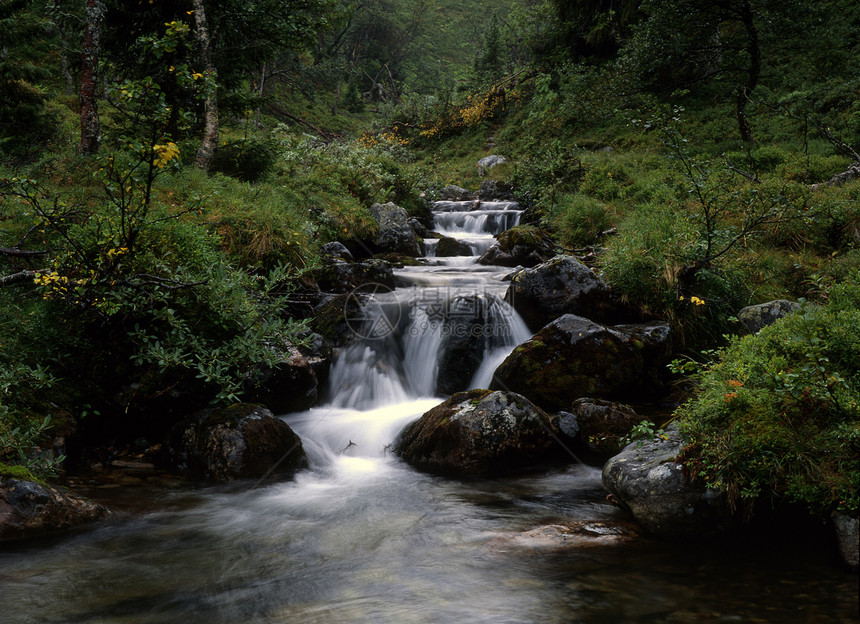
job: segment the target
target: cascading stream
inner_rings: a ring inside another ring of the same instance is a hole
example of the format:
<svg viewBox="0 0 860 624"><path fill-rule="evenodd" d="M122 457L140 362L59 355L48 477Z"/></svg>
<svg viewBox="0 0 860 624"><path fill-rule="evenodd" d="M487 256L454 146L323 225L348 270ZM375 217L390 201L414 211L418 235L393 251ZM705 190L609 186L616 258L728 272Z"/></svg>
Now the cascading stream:
<svg viewBox="0 0 860 624"><path fill-rule="evenodd" d="M479 352L474 355L479 364L468 382L458 389L464 390L488 385L494 370L516 345L528 339L531 334L521 318L502 297L507 286L503 279L505 271L476 264L477 255L495 242L494 236L517 224L522 213L517 202L465 201L439 201L433 206L434 228L440 235L465 241L473 251L471 256L434 257L423 266L403 268L397 272L399 288L392 292L376 293L363 307L363 325L356 330L362 339L344 349L334 363L331 376L332 405L342 408L371 409L422 397L438 396L439 363L446 345L466 340ZM391 331L378 332L380 321L387 322ZM436 245L434 240L429 249L435 253ZM391 307L399 309L397 314L391 315Z"/></svg>
<svg viewBox="0 0 860 624"><path fill-rule="evenodd" d="M398 289L366 303L362 337L340 353L330 374L332 399L329 404L284 417L301 436L312 466L291 480L256 488L251 484L154 491L146 515L118 515L110 522L58 542L30 543L0 550L0 584L4 593L0 621L18 624L60 624L102 622L145 624L329 623L434 624L453 621L486 624L727 621L808 621L811 614L837 614L820 622L857 621L837 616L857 607L839 607L841 597L856 593L856 575L840 576L824 557L827 548L744 550L742 574L738 574L738 557L722 546L640 542L633 548L574 535L547 538L558 525L588 525L598 532L620 519L618 510L606 502L598 469L581 465L513 478L472 481L448 480L419 473L392 457L387 448L403 427L440 402L437 390L450 341L463 329L479 362L467 386L484 387L498 362L530 333L502 298L507 284L498 268L477 266L475 252L504 227L518 221L518 211L457 202L437 205L436 228L470 242L472 257L431 258L426 265L398 270ZM505 219L484 213L480 210L500 210Z"/></svg>

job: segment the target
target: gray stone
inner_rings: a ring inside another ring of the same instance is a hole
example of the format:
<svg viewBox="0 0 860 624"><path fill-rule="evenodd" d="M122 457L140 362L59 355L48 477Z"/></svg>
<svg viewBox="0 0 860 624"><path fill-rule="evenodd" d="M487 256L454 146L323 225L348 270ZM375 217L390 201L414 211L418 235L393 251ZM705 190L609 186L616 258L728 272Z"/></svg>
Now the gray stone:
<svg viewBox="0 0 860 624"><path fill-rule="evenodd" d="M857 570L860 563L860 518L839 512L833 512L832 519L836 534L840 554L844 563L852 569Z"/></svg>
<svg viewBox="0 0 860 624"><path fill-rule="evenodd" d="M775 300L770 302L745 307L737 313L737 318L747 328L750 333L755 334L763 328L772 324L781 318L796 311L800 308L800 304L795 302L784 300Z"/></svg>
<svg viewBox="0 0 860 624"><path fill-rule="evenodd" d="M467 242L449 237L441 237L438 241L435 254L437 257L472 256L471 246Z"/></svg>
<svg viewBox="0 0 860 624"><path fill-rule="evenodd" d="M562 447L555 442L559 431L546 413L523 397L514 393L474 390L456 395L426 413L402 432L395 446L395 452L403 459L417 469L433 473L462 477L481 477L511 474L533 467L561 461L565 457Z"/></svg>
<svg viewBox="0 0 860 624"><path fill-rule="evenodd" d="M658 395L663 391L667 364L672 354L672 336L670 327L664 323L606 326L578 316L566 314L546 325L529 340L517 347L495 371L490 388L508 390L521 393L546 410L554 411L568 409L572 401L585 396L624 400Z"/></svg>
<svg viewBox="0 0 860 624"><path fill-rule="evenodd" d="M350 251L341 242L333 241L322 246L322 251L323 255L347 261L353 261L354 259Z"/></svg>
<svg viewBox="0 0 860 624"><path fill-rule="evenodd" d="M439 194L439 199L447 201L467 201L475 198L475 194L461 187L454 185L448 185L441 190Z"/></svg>
<svg viewBox="0 0 860 624"><path fill-rule="evenodd" d="M105 518L111 513L106 507L64 489L33 481L8 478L0 478L0 539L24 538L66 530Z"/></svg>
<svg viewBox="0 0 860 624"><path fill-rule="evenodd" d="M642 420L630 406L606 400L586 397L575 400L570 408L580 424L582 440L589 449L607 456L613 455L621 451L621 439L631 431L633 427Z"/></svg>
<svg viewBox="0 0 860 624"><path fill-rule="evenodd" d="M649 532L666 537L688 537L718 534L733 527L733 520L724 492L705 488L701 482L691 483L685 473L683 466L675 462L685 444L675 426L670 426L666 432L666 439L630 444L620 453L607 461L602 471L603 485L621 505L629 510L637 521Z"/></svg>
<svg viewBox="0 0 860 624"><path fill-rule="evenodd" d="M477 163L478 175L483 176L492 168L504 163L508 161L504 156L498 155L491 155L480 159Z"/></svg>
<svg viewBox="0 0 860 624"><path fill-rule="evenodd" d="M190 418L175 430L170 441L170 455L178 468L215 481L223 481L237 479L260 478L274 472L281 476L290 475L307 465L307 459L300 439L284 421L276 417L263 406L251 404L236 404L226 408L205 410Z"/></svg>
<svg viewBox="0 0 860 624"><path fill-rule="evenodd" d="M409 224L409 217L406 210L391 202L385 204L373 204L370 209L372 215L378 226L378 232L373 241L373 245L376 251L383 253L398 253L413 256L421 255L417 236Z"/></svg>
<svg viewBox="0 0 860 624"><path fill-rule="evenodd" d="M564 314L573 314L597 321L610 319L615 311L608 286L587 267L572 256L560 255L534 267L522 270L514 276L504 298L520 313L531 329L536 330Z"/></svg>

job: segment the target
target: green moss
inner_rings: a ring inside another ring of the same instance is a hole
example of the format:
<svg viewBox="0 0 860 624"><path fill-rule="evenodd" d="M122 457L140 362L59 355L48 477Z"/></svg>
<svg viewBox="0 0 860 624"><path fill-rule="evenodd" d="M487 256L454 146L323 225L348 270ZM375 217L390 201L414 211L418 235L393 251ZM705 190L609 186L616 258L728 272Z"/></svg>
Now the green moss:
<svg viewBox="0 0 860 624"><path fill-rule="evenodd" d="M24 466L18 465L10 465L0 462L0 477L3 477L13 479L34 481L44 483L41 479L37 478L31 471Z"/></svg>

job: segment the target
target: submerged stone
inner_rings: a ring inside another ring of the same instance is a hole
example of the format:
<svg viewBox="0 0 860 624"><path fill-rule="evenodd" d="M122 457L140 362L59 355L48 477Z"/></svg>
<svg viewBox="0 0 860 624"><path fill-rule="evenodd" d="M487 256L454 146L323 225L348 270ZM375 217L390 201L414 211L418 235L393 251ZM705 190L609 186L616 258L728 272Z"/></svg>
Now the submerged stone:
<svg viewBox="0 0 860 624"><path fill-rule="evenodd" d="M0 539L24 538L66 530L105 518L111 513L106 507L64 489L33 481L0 477Z"/></svg>

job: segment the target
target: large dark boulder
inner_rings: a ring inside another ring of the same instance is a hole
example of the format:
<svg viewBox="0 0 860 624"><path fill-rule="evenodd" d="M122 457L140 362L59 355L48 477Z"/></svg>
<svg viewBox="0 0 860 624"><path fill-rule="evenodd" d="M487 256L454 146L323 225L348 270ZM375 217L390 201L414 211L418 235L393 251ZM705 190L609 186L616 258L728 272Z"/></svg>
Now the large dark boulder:
<svg viewBox="0 0 860 624"><path fill-rule="evenodd" d="M690 483L681 464L675 462L685 445L676 427L668 427L664 438L630 444L619 454L607 461L602 472L603 485L623 507L627 508L641 525L651 533L668 537L692 537L713 535L732 528L734 524L725 493L718 490L708 489L700 482Z"/></svg>
<svg viewBox="0 0 860 624"><path fill-rule="evenodd" d="M0 477L0 539L24 538L66 530L107 517L111 512L104 506L66 490L31 480Z"/></svg>
<svg viewBox="0 0 860 624"><path fill-rule="evenodd" d="M452 184L441 189L439 193L439 200L444 201L466 201L475 199L476 194L464 188Z"/></svg>
<svg viewBox="0 0 860 624"><path fill-rule="evenodd" d="M367 284L380 284L393 290L395 283L395 279L391 266L387 261L380 259L368 259L358 262L352 262L330 256L323 265L312 272L314 278L319 288L323 291L331 293L349 293L359 286Z"/></svg>
<svg viewBox="0 0 860 624"><path fill-rule="evenodd" d="M436 257L469 256L473 255L471 247L466 241L460 240L450 237L440 237L437 244L435 253Z"/></svg>
<svg viewBox="0 0 860 624"><path fill-rule="evenodd" d="M573 314L599 321L613 318L615 310L608 286L594 274L592 270L571 256L561 255L534 267L525 269L514 275L504 298L519 312L529 327L535 330L564 314Z"/></svg>
<svg viewBox="0 0 860 624"><path fill-rule="evenodd" d="M514 199L513 188L511 184L492 179L482 181L479 190L476 195L479 200L486 201L510 201Z"/></svg>
<svg viewBox="0 0 860 624"><path fill-rule="evenodd" d="M358 337L350 323L350 319L361 318L361 298L350 294L342 294L332 297L315 307L313 316L310 322L311 329L322 336L330 345L337 347L348 345L356 341Z"/></svg>
<svg viewBox="0 0 860 624"><path fill-rule="evenodd" d="M738 321L753 335L763 328L772 324L781 318L796 311L801 307L799 303L785 300L776 300L765 303L749 306L742 308L737 314Z"/></svg>
<svg viewBox="0 0 860 624"><path fill-rule="evenodd" d="M307 459L300 439L284 421L276 417L263 406L251 404L237 404L224 408L204 410L184 422L174 431L169 444L171 457L177 468L210 480L221 481L237 479L260 478L272 472L282 476L291 475L307 465Z"/></svg>
<svg viewBox="0 0 860 624"><path fill-rule="evenodd" d="M492 392L485 390L474 390L454 395L443 403L429 411L403 431L395 445L395 452L409 464L422 471L458 477L481 477L511 474L533 467L559 461L563 456L562 447L557 443L558 429L547 414L524 397L511 392Z"/></svg>
<svg viewBox="0 0 860 624"><path fill-rule="evenodd" d="M545 326L531 339L518 346L496 370L490 387L521 393L545 409L552 411L568 409L571 401L586 396L621 400L659 395L663 391L666 366L672 354L671 331L668 325L660 323L610 326L600 325L580 316L566 314Z"/></svg>
<svg viewBox="0 0 860 624"><path fill-rule="evenodd" d="M414 256L421 256L418 238L410 226L408 212L394 203L390 202L385 204L373 204L370 209L372 216L378 225L378 232L372 243L375 251L382 253L392 252Z"/></svg>
<svg viewBox="0 0 860 624"><path fill-rule="evenodd" d="M601 399L584 397L574 401L569 412L574 415L579 426L581 439L588 449L607 457L617 454L621 449L622 445L621 440L642 420L632 407L624 404Z"/></svg>
<svg viewBox="0 0 860 624"><path fill-rule="evenodd" d="M540 231L537 227L521 225L507 230L495 236L498 242L489 248L478 260L478 264L511 267L520 266L530 268L547 261L554 253L552 244Z"/></svg>
<svg viewBox="0 0 860 624"><path fill-rule="evenodd" d="M279 360L277 366L260 370L260 377L248 392L248 400L265 404L273 411L280 414L308 409L316 403L318 396L319 382L314 367L298 348L289 343L278 348Z"/></svg>

